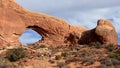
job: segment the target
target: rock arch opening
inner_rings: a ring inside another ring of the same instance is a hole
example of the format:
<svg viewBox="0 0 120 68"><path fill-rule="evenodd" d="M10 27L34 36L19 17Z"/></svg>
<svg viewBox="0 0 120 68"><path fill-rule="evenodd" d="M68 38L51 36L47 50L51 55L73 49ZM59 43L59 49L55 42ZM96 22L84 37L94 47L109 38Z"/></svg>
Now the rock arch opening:
<svg viewBox="0 0 120 68"><path fill-rule="evenodd" d="M36 30L29 29L27 30L20 36L19 41L20 41L22 45L33 44L38 41L42 39L42 36L35 31Z"/></svg>

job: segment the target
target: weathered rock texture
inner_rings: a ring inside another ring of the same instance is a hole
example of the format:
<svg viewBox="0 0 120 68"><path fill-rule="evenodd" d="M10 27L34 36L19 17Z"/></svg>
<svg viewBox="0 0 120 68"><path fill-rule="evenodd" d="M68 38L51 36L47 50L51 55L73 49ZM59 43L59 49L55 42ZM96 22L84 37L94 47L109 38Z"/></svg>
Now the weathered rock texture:
<svg viewBox="0 0 120 68"><path fill-rule="evenodd" d="M100 41L102 43L107 44L114 43L112 44L117 44L117 34L114 27L113 27L111 23L105 20L100 20L96 28L92 30L88 30L87 32L87 29L83 27L81 27L70 25L65 21L61 19L56 18L45 14L34 12L28 10L23 8L14 2L14 0L0 0L0 42L1 46L6 46L8 44L16 45L20 44L18 39L24 31L28 29L32 29L39 33L42 37L42 38L41 42L44 43L51 45L64 45L77 44L79 40L79 43L88 43L94 41Z"/></svg>
<svg viewBox="0 0 120 68"><path fill-rule="evenodd" d="M116 31L114 27L110 22L111 21L105 20L98 20L97 27L95 28L95 32L98 36L98 37L102 43L107 45L112 44L117 45L118 43L118 36Z"/></svg>
<svg viewBox="0 0 120 68"><path fill-rule="evenodd" d="M99 20L98 20L96 28L95 28L91 30L89 30L82 32L81 38L79 39L79 43L82 44L88 44L92 42L100 42L102 44L107 45L112 44L117 45L118 43L118 36L116 31L114 27L111 23L110 21L102 19L101 19Z"/></svg>

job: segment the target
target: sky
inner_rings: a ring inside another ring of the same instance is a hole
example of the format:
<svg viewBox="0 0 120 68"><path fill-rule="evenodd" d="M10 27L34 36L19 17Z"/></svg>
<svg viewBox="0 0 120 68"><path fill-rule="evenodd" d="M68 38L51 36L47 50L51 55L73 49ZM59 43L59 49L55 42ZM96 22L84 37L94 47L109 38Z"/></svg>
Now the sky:
<svg viewBox="0 0 120 68"><path fill-rule="evenodd" d="M101 18L110 20L115 27L117 32L119 36L120 39L120 36L120 0L30 0L32 1L28 0L15 0L17 3L30 10L34 10L33 11L45 13L56 17L65 19L66 20L71 24L79 26L83 26L89 29L95 28L97 23L96 23L98 19L102 19ZM31 42L33 43L41 39L41 36L36 33L36 32L31 30L27 30L27 31L23 33L24 34L20 37L20 41L24 44L31 43ZM120 41L119 39L119 44L120 42Z"/></svg>

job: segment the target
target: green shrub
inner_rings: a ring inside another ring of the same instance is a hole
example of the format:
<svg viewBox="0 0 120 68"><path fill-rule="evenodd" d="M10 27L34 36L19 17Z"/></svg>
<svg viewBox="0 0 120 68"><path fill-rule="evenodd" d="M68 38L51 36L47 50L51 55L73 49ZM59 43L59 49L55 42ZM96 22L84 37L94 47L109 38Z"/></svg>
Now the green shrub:
<svg viewBox="0 0 120 68"><path fill-rule="evenodd" d="M62 58L60 57L62 56L59 55L55 56L56 61L57 60L60 60Z"/></svg>
<svg viewBox="0 0 120 68"><path fill-rule="evenodd" d="M59 68L61 68L66 64L63 62L58 62L57 65Z"/></svg>
<svg viewBox="0 0 120 68"><path fill-rule="evenodd" d="M56 50L55 49L53 46L49 46L48 49L52 50Z"/></svg>
<svg viewBox="0 0 120 68"><path fill-rule="evenodd" d="M88 46L93 46L97 48L101 48L101 46L102 46L100 42L92 42L88 44L90 45Z"/></svg>
<svg viewBox="0 0 120 68"><path fill-rule="evenodd" d="M115 45L110 44L112 45L108 45L107 47L108 51L113 51L115 47L113 46Z"/></svg>
<svg viewBox="0 0 120 68"><path fill-rule="evenodd" d="M111 66L112 64L111 58L107 58L103 60L103 64L108 65L106 66Z"/></svg>
<svg viewBox="0 0 120 68"><path fill-rule="evenodd" d="M70 66L66 66L63 68L72 68Z"/></svg>
<svg viewBox="0 0 120 68"><path fill-rule="evenodd" d="M109 56L111 58L117 58L119 55L115 53L110 53Z"/></svg>
<svg viewBox="0 0 120 68"><path fill-rule="evenodd" d="M51 63L52 64L56 62L52 60L51 60L47 61Z"/></svg>
<svg viewBox="0 0 120 68"><path fill-rule="evenodd" d="M68 56L68 53L66 52L62 52L61 56L66 57Z"/></svg>
<svg viewBox="0 0 120 68"><path fill-rule="evenodd" d="M7 60L6 58L0 57L0 68L15 68L15 65L14 65Z"/></svg>
<svg viewBox="0 0 120 68"><path fill-rule="evenodd" d="M46 46L44 45L40 45L40 48L46 48Z"/></svg>
<svg viewBox="0 0 120 68"><path fill-rule="evenodd" d="M81 61L80 60L80 58L70 57L71 58L67 58L65 62L69 64L71 62Z"/></svg>
<svg viewBox="0 0 120 68"><path fill-rule="evenodd" d="M111 60L114 66L115 65L120 65L120 61L114 58L111 58Z"/></svg>
<svg viewBox="0 0 120 68"><path fill-rule="evenodd" d="M104 59L100 59L100 63L103 64L104 64L108 66L112 65L112 63L111 58L102 58Z"/></svg>
<svg viewBox="0 0 120 68"><path fill-rule="evenodd" d="M13 49L12 49L7 52L6 54L6 58L10 60L11 61L18 61L19 59L27 57L28 53L27 55L27 52L21 47Z"/></svg>
<svg viewBox="0 0 120 68"><path fill-rule="evenodd" d="M82 50L81 54L84 55L86 55L88 53L87 50L83 49L85 50Z"/></svg>
<svg viewBox="0 0 120 68"><path fill-rule="evenodd" d="M104 64L102 64L96 67L97 68L106 68L108 67Z"/></svg>
<svg viewBox="0 0 120 68"><path fill-rule="evenodd" d="M95 62L95 59L91 58L91 60L90 58L88 62L90 66L92 64Z"/></svg>
<svg viewBox="0 0 120 68"><path fill-rule="evenodd" d="M42 45L33 45L33 49L35 49L46 48L46 45L40 44Z"/></svg>
<svg viewBox="0 0 120 68"><path fill-rule="evenodd" d="M77 68L84 68L80 66L78 67L74 67Z"/></svg>
<svg viewBox="0 0 120 68"><path fill-rule="evenodd" d="M81 58L82 65L83 64L87 62L87 65L90 65L94 63L95 61L95 59L90 57L85 57Z"/></svg>
<svg viewBox="0 0 120 68"><path fill-rule="evenodd" d="M79 55L80 53L76 51L73 51L68 53L71 55Z"/></svg>
<svg viewBox="0 0 120 68"><path fill-rule="evenodd" d="M116 53L110 53L109 56L110 58L114 58L120 60L120 54Z"/></svg>

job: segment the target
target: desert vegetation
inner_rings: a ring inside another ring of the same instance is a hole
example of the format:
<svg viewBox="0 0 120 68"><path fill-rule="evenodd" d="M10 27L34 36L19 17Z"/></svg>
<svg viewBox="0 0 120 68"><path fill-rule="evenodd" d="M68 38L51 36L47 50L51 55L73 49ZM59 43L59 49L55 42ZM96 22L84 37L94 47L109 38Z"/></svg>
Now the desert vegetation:
<svg viewBox="0 0 120 68"><path fill-rule="evenodd" d="M19 48L15 48L7 51L6 54L6 58L11 61L17 61L28 56L27 53L28 52L23 49L25 48L20 47Z"/></svg>
<svg viewBox="0 0 120 68"><path fill-rule="evenodd" d="M20 63L26 64L24 63L29 63L26 61L33 59L33 60L44 61L44 63L48 63L51 67L52 68L119 68L120 66L120 50L119 46L111 45L113 44L106 46L102 45L98 42L92 42L88 45L82 45L66 46L61 46L55 47L43 45L31 45L19 47L11 49L8 49L4 55L0 57L0 67L9 68L7 67L14 68L21 65L24 67L25 66ZM36 63L40 65L42 63ZM3 62L4 61L6 62Z"/></svg>

